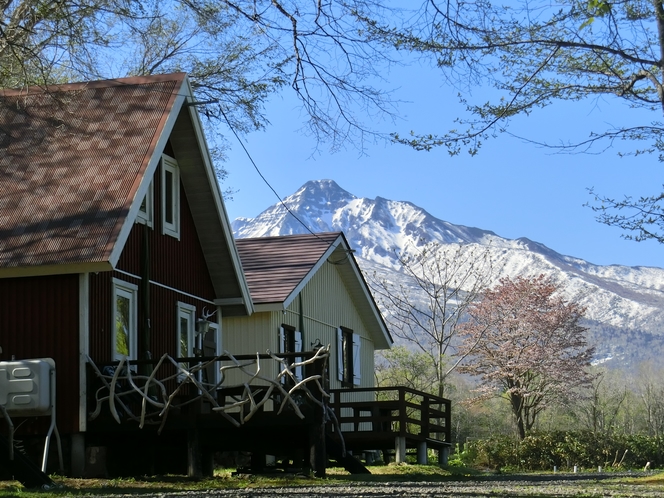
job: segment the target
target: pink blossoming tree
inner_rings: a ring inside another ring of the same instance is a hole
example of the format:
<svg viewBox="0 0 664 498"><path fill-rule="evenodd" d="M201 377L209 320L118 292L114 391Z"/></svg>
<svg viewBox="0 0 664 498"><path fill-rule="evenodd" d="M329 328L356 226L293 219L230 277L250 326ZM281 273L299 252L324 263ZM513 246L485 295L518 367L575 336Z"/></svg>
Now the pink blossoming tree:
<svg viewBox="0 0 664 498"><path fill-rule="evenodd" d="M592 379L587 369L595 348L589 347L584 336L586 329L578 324L586 309L576 303L566 301L561 294L563 287L543 275L531 278L501 279L499 285L483 294L482 298L468 309L472 319L463 326L463 342L460 353L468 355L460 371L479 377L478 400L498 394L509 401L518 433L522 440L532 428L538 416L547 406L579 395L580 388L589 385Z"/></svg>

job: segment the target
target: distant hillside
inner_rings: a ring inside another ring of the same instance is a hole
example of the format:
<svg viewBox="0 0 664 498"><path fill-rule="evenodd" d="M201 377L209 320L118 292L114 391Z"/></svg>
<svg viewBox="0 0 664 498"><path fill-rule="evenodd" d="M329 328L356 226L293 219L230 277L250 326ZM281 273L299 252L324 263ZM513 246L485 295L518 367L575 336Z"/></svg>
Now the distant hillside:
<svg viewBox="0 0 664 498"><path fill-rule="evenodd" d="M403 278L394 252L406 254L432 241L441 244L473 244L489 248L495 267L502 270L496 277L541 274L552 275L567 285L569 297L580 300L586 307L591 340L597 343L597 360L613 365L633 365L644 359L657 357L664 352L664 269L648 267L599 266L574 257L562 255L543 245L525 238L506 239L490 231L453 224L436 218L410 202L389 200L379 197L375 199L359 198L341 188L333 180L309 181L283 201L290 211L313 231L343 231L356 252L356 257L364 270L378 273L392 281ZM239 218L231 224L237 238L306 233L306 228L279 203L270 207L254 219Z"/></svg>

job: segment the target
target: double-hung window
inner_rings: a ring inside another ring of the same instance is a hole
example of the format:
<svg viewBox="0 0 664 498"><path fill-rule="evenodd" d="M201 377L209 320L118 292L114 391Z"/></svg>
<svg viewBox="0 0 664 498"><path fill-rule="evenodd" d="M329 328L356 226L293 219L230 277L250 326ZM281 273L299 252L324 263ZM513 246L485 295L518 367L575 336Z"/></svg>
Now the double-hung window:
<svg viewBox="0 0 664 498"><path fill-rule="evenodd" d="M173 158L164 154L161 163L161 205L162 233L180 239L180 181L179 168L176 160Z"/></svg>
<svg viewBox="0 0 664 498"><path fill-rule="evenodd" d="M279 330L279 353L295 353L303 351L303 345L302 332L288 325L282 325ZM293 373L296 380L299 381L303 379L303 366L295 366ZM303 361L303 357L291 357L287 360L289 364L294 363L298 363Z"/></svg>
<svg viewBox="0 0 664 498"><path fill-rule="evenodd" d="M360 385L361 377L361 365L360 361L361 341L360 335L355 333L349 328L341 327L337 329L337 368L338 380L345 386L355 386Z"/></svg>
<svg viewBox="0 0 664 498"><path fill-rule="evenodd" d="M178 302L177 307L177 339L178 357L182 358L194 356L195 340L195 306L182 302ZM187 370L189 367L189 363L185 362L180 365ZM184 375L180 374L177 378L181 381L184 380Z"/></svg>
<svg viewBox="0 0 664 498"><path fill-rule="evenodd" d="M218 322L210 322L208 331L202 338L202 353L204 357L220 356L222 350L221 339L221 328ZM208 365L203 372L203 382L209 386L207 387L217 386L220 381L219 363L213 362Z"/></svg>
<svg viewBox="0 0 664 498"><path fill-rule="evenodd" d="M138 288L136 285L117 279L113 279L113 307L112 314L113 318L112 335L112 353L113 360L119 360L125 358L132 360L137 358L137 347L138 343L137 336L137 294Z"/></svg>

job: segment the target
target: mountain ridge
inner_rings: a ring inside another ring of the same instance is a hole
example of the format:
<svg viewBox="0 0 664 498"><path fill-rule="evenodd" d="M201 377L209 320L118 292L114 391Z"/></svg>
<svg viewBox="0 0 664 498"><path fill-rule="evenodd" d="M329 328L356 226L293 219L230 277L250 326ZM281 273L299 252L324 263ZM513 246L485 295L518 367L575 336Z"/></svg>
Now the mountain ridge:
<svg viewBox="0 0 664 498"><path fill-rule="evenodd" d="M270 206L255 218L238 218L231 224L237 238L307 233L304 223L314 232L337 231L344 232L362 268L382 273L389 279L403 278L396 254L414 254L427 244L442 248L451 244L475 244L490 251L492 259L500 271L493 282L504 276L532 275L543 273L552 276L566 285L568 298L580 301L587 309L587 321L597 340L606 344L598 344L598 355L619 357L631 362L641 361L648 351L630 355L625 351L617 351L614 345L620 340L609 337L622 331L636 337L651 337L643 347L655 351L664 350L664 269L649 266L597 265L576 257L561 254L543 244L524 237L513 239L504 238L489 230L455 224L436 218L424 209L409 201L394 201L379 196L374 199L360 198L343 189L332 180L314 180L306 183L294 193L284 199L283 203ZM662 344L652 344L653 338L660 339Z"/></svg>

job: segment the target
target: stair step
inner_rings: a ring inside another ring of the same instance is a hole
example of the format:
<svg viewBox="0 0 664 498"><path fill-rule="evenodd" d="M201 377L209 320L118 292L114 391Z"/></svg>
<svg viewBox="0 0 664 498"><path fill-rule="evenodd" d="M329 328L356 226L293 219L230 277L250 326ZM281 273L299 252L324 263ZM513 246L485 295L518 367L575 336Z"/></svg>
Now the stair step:
<svg viewBox="0 0 664 498"><path fill-rule="evenodd" d="M344 455L342 446L328 434L326 434L326 448L328 455L342 465L346 470L352 474L371 474L371 472L355 457L347 453Z"/></svg>

